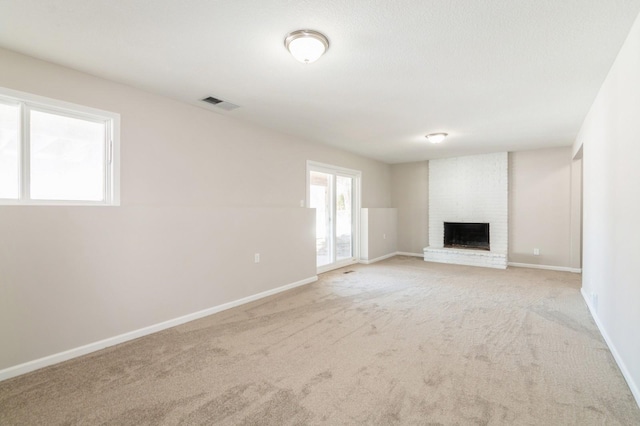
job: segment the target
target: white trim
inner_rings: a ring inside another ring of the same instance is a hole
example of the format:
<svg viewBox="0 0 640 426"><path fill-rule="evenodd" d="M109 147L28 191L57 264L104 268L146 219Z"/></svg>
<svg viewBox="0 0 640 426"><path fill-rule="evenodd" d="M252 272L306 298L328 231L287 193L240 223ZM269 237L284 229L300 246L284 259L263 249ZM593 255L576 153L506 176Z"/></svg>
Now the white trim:
<svg viewBox="0 0 640 426"><path fill-rule="evenodd" d="M358 263L359 262L354 259L349 259L345 260L342 260L335 263L330 264L321 266L317 268L317 273L319 274L342 268L348 266Z"/></svg>
<svg viewBox="0 0 640 426"><path fill-rule="evenodd" d="M20 164L20 188L19 199L0 199L0 205L39 206L70 206L120 206L120 114L24 92L0 87L0 100L11 103L17 103L20 107L20 121L21 125L19 138ZM29 192L30 182L30 139L29 123L31 111L41 112L79 119L104 124L105 128L104 143L105 156L103 166L104 186L103 190L104 200L97 201L83 200L60 200L32 199ZM110 163L107 157L107 150L110 150Z"/></svg>
<svg viewBox="0 0 640 426"><path fill-rule="evenodd" d="M5 87L0 87L0 94L5 98L12 98L13 101L18 102L25 102L42 107L54 107L57 109L66 110L71 113L77 113L79 109L83 114L92 115L96 118L100 119L108 116L115 119L120 117L119 114L104 110L55 99L10 89Z"/></svg>
<svg viewBox="0 0 640 426"><path fill-rule="evenodd" d="M317 274L326 272L356 263L361 254L361 245L360 241L361 229L361 221L360 214L361 210L362 178L362 172L358 170L322 163L311 160L306 160L306 206L310 209L310 173L314 171L328 174L332 176L332 182L331 207L332 215L335 216L335 194L336 176L348 177L353 179L352 197L353 201L352 212L352 253L353 259L334 261L331 264L317 267ZM336 223L333 219L332 227L334 236ZM335 248L333 248L333 257L335 260Z"/></svg>
<svg viewBox="0 0 640 426"><path fill-rule="evenodd" d="M424 253L420 253L402 252L398 251L397 253L396 251L396 255L408 256L424 258Z"/></svg>
<svg viewBox="0 0 640 426"><path fill-rule="evenodd" d="M307 160L307 171L310 167L317 171L318 171L330 174L335 174L336 172L341 173L350 174L348 175L354 174L361 175L362 173L361 171L333 165L325 163L318 162L311 160Z"/></svg>
<svg viewBox="0 0 640 426"><path fill-rule="evenodd" d="M547 265L529 264L524 263L508 262L508 266L527 268L549 270L566 272L577 273L582 273L582 268L575 268L556 266Z"/></svg>
<svg viewBox="0 0 640 426"><path fill-rule="evenodd" d="M395 252L372 259L360 259L360 263L363 264L371 264L377 262L396 256L399 252Z"/></svg>
<svg viewBox="0 0 640 426"><path fill-rule="evenodd" d="M260 299L301 286L317 281L318 277L314 276L299 281L216 306L129 332L58 353L4 369L0 371L0 381L21 375L52 365L97 351L102 349L135 339L173 327Z"/></svg>
<svg viewBox="0 0 640 426"><path fill-rule="evenodd" d="M589 298L584 287L582 286L580 291L583 297L591 315L603 338L615 360L633 395L638 406L640 407L640 388L634 381L627 367L623 360L598 317L589 300Z"/></svg>

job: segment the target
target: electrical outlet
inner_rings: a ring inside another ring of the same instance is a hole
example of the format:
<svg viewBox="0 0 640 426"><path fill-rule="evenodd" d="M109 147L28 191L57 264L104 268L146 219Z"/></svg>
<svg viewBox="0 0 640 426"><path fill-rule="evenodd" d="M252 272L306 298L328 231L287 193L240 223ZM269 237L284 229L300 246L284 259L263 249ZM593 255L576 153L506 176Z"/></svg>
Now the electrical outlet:
<svg viewBox="0 0 640 426"><path fill-rule="evenodd" d="M383 239L386 239L386 234L383 234Z"/></svg>
<svg viewBox="0 0 640 426"><path fill-rule="evenodd" d="M304 200L300 200L300 207L305 207L305 202Z"/></svg>
<svg viewBox="0 0 640 426"><path fill-rule="evenodd" d="M597 312L598 308L598 294L594 292L592 292L591 295L591 301L592 307L595 312Z"/></svg>
<svg viewBox="0 0 640 426"><path fill-rule="evenodd" d="M255 253L254 256L254 262L256 263L260 263L260 255L259 253Z"/></svg>
<svg viewBox="0 0 640 426"><path fill-rule="evenodd" d="M535 248L533 249L533 253L535 256L539 256L540 255L540 251L539 248Z"/></svg>

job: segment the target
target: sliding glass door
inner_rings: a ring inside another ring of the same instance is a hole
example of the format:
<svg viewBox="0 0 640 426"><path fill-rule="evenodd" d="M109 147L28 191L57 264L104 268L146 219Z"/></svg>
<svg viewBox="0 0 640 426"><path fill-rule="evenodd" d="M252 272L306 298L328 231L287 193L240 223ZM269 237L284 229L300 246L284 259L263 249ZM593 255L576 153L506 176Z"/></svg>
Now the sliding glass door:
<svg viewBox="0 0 640 426"><path fill-rule="evenodd" d="M344 266L353 263L357 260L358 250L359 195L360 172L308 161L308 207L316 209L316 253L318 272L322 272Z"/></svg>
<svg viewBox="0 0 640 426"><path fill-rule="evenodd" d="M353 258L353 237L354 225L353 192L354 178L347 176L336 175L335 218L336 261Z"/></svg>
<svg viewBox="0 0 640 426"><path fill-rule="evenodd" d="M310 171L310 184L309 191L310 197L308 207L316 209L316 249L317 267L321 267L333 263L333 254L332 223L331 213L333 208L332 198L333 186L333 175L315 171Z"/></svg>

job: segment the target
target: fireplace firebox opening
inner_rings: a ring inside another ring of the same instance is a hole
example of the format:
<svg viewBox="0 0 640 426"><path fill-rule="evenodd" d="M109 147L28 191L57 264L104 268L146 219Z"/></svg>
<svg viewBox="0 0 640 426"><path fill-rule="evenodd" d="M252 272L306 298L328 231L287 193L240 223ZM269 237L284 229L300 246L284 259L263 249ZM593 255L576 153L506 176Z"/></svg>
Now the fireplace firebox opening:
<svg viewBox="0 0 640 426"><path fill-rule="evenodd" d="M444 222L444 247L454 248L477 249L490 251L490 242L489 223L470 223L448 222Z"/></svg>

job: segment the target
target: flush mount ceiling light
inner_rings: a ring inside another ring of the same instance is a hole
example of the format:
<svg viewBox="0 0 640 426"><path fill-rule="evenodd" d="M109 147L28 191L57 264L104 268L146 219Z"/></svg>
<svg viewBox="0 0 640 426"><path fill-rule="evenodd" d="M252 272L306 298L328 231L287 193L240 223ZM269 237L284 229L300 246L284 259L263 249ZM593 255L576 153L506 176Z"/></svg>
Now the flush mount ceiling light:
<svg viewBox="0 0 640 426"><path fill-rule="evenodd" d="M433 133L425 136L429 142L433 143L434 144L438 144L442 142L448 135L447 133Z"/></svg>
<svg viewBox="0 0 640 426"><path fill-rule="evenodd" d="M322 56L329 47L328 39L322 33L312 30L297 30L286 35L284 43L286 47L295 59L306 64L314 62Z"/></svg>

